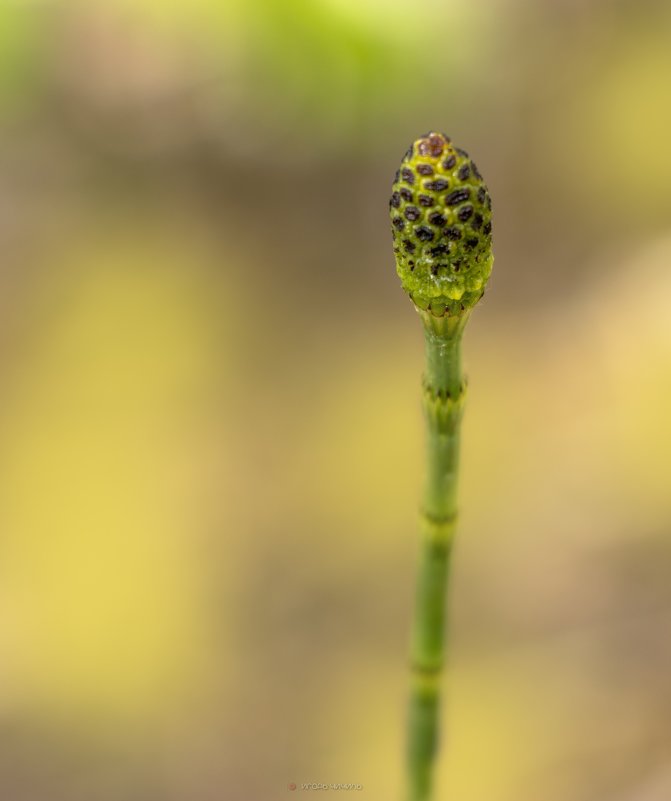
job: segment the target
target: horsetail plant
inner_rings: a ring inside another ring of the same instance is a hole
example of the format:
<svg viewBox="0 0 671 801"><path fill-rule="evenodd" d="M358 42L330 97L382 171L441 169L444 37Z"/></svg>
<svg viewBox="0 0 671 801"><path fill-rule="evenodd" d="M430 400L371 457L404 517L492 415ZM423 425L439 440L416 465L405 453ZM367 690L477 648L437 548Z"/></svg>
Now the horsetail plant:
<svg viewBox="0 0 671 801"><path fill-rule="evenodd" d="M460 427L466 388L461 369L461 338L470 314L482 296L492 268L491 221L491 198L475 163L444 134L431 132L421 137L410 146L395 177L390 207L397 272L422 321L426 345L426 364L422 392L427 434L427 474L421 509L421 548L411 645L411 691L408 724L408 801L431 801L432 777L438 746L440 681L444 655L444 620L451 551L457 518L457 485Z"/></svg>

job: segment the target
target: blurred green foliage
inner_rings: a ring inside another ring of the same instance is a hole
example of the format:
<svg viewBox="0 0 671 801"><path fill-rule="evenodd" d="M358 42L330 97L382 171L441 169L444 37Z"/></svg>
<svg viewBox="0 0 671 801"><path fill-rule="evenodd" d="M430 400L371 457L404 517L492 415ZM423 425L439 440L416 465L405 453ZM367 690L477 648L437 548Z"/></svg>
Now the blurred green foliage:
<svg viewBox="0 0 671 801"><path fill-rule="evenodd" d="M42 22L35 9L20 3L8 2L0 5L0 115L5 115L10 111L23 107L32 97L43 66L44 30Z"/></svg>

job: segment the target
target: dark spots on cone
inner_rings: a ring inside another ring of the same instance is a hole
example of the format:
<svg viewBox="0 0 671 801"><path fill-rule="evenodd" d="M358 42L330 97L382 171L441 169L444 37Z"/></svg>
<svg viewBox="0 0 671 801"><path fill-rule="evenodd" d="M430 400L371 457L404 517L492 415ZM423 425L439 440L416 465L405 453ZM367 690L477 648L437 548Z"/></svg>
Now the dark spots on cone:
<svg viewBox="0 0 671 801"><path fill-rule="evenodd" d="M472 171L476 178L477 178L482 181L482 176L475 163L471 162Z"/></svg>
<svg viewBox="0 0 671 801"><path fill-rule="evenodd" d="M460 148L455 148L456 153L461 156L467 158L468 158L468 152Z"/></svg>
<svg viewBox="0 0 671 801"><path fill-rule="evenodd" d="M445 201L448 206L452 206L457 205L462 202L469 199L470 195L470 189L466 188L462 188L452 192L447 196Z"/></svg>
<svg viewBox="0 0 671 801"><path fill-rule="evenodd" d="M400 171L398 168L395 173L394 180L395 184L396 183L400 180Z"/></svg>
<svg viewBox="0 0 671 801"><path fill-rule="evenodd" d="M456 162L456 157L452 153L448 158L444 160L442 167L447 170L451 170L455 166Z"/></svg>
<svg viewBox="0 0 671 801"><path fill-rule="evenodd" d="M405 224L404 220L400 217L395 217L392 222L394 226L394 227L400 231L404 229L405 225Z"/></svg>
<svg viewBox="0 0 671 801"><path fill-rule="evenodd" d="M492 226L491 221L485 224L483 228L483 232L488 235L490 234L492 230Z"/></svg>
<svg viewBox="0 0 671 801"><path fill-rule="evenodd" d="M428 137L422 138L419 142L417 147L419 155L430 156L436 158L441 155L446 145L446 142L443 136L439 134L431 133Z"/></svg>
<svg viewBox="0 0 671 801"><path fill-rule="evenodd" d="M455 241L461 239L462 234L461 230L455 226L451 226L445 230L444 235L449 239Z"/></svg>
<svg viewBox="0 0 671 801"><path fill-rule="evenodd" d="M433 264L431 267L431 274L435 276L437 276L439 271L440 265L438 264Z"/></svg>
<svg viewBox="0 0 671 801"><path fill-rule="evenodd" d="M427 226L418 226L415 230L415 234L418 239L422 241L432 241L435 235L432 229Z"/></svg>
<svg viewBox="0 0 671 801"><path fill-rule="evenodd" d="M400 196L407 202L412 202L414 198L413 193L409 189L405 187L401 187L399 191Z"/></svg>
<svg viewBox="0 0 671 801"><path fill-rule="evenodd" d="M431 224L441 227L446 224L446 218L439 212L434 212L429 215L428 220Z"/></svg>
<svg viewBox="0 0 671 801"><path fill-rule="evenodd" d="M401 203L401 198L399 193L398 192L394 192L391 197L390 201L390 205L395 208L399 207Z"/></svg>
<svg viewBox="0 0 671 801"><path fill-rule="evenodd" d="M436 257L442 256L448 252L448 246L444 244L441 244L431 248L429 252L431 256Z"/></svg>
<svg viewBox="0 0 671 801"><path fill-rule="evenodd" d="M438 178L432 181L426 181L424 184L425 189L438 192L446 190L449 186L449 181L444 178Z"/></svg>
<svg viewBox="0 0 671 801"><path fill-rule="evenodd" d="M459 179L465 181L470 177L471 170L469 164L463 164L459 169L457 174Z"/></svg>
<svg viewBox="0 0 671 801"><path fill-rule="evenodd" d="M482 227L483 219L482 215L479 212L474 215L471 226L474 230L478 230Z"/></svg>
<svg viewBox="0 0 671 801"><path fill-rule="evenodd" d="M470 250L472 250L476 247L478 243L478 239L474 237L472 238L468 238L465 242L465 247Z"/></svg>
<svg viewBox="0 0 671 801"><path fill-rule="evenodd" d="M467 221L473 214L474 211L472 205L465 205L459 209L457 216L463 222Z"/></svg>
<svg viewBox="0 0 671 801"><path fill-rule="evenodd" d="M431 207L434 203L434 199L428 195L420 194L418 197L418 201L420 205L427 207Z"/></svg>
<svg viewBox="0 0 671 801"><path fill-rule="evenodd" d="M422 164L417 165L417 172L424 176L430 176L434 174L433 168L431 165L422 163Z"/></svg>
<svg viewBox="0 0 671 801"><path fill-rule="evenodd" d="M404 160L408 160L412 158L413 154L413 144L411 144L404 155Z"/></svg>
<svg viewBox="0 0 671 801"><path fill-rule="evenodd" d="M407 183L411 185L415 183L415 176L411 169L407 168L402 168L401 173L402 179Z"/></svg>
<svg viewBox="0 0 671 801"><path fill-rule="evenodd" d="M416 249L416 245L411 241L407 239L402 242L406 251L410 253L414 253Z"/></svg>
<svg viewBox="0 0 671 801"><path fill-rule="evenodd" d="M421 213L419 209L413 206L409 206L404 209L404 214L407 220L411 221L415 221L419 219L421 215Z"/></svg>
<svg viewBox="0 0 671 801"><path fill-rule="evenodd" d="M484 188L480 187L478 190L477 197L478 201L480 204L484 204L486 199L486 193Z"/></svg>
<svg viewBox="0 0 671 801"><path fill-rule="evenodd" d="M462 262L459 258L458 260L455 260L452 264L452 268L454 272L459 272L461 268Z"/></svg>

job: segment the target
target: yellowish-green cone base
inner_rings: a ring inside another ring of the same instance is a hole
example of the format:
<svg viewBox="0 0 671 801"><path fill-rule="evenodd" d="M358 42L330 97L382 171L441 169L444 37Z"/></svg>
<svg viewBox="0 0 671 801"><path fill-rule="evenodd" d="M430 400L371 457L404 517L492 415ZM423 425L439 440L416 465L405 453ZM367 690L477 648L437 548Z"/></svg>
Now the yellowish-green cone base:
<svg viewBox="0 0 671 801"><path fill-rule="evenodd" d="M472 307L466 307L460 302L446 303L442 301L434 301L425 310L415 303L415 308L419 315L426 330L440 337L448 339L461 337L463 331L472 311ZM482 292L475 301L480 299Z"/></svg>

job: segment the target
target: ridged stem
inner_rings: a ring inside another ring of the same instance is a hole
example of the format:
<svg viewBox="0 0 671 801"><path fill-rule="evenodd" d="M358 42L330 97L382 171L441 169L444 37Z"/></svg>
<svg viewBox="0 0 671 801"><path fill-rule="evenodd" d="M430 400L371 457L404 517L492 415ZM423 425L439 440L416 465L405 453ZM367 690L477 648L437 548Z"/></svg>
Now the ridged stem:
<svg viewBox="0 0 671 801"><path fill-rule="evenodd" d="M444 657L445 615L451 549L457 517L457 484L460 426L465 390L461 370L460 348L463 331L469 315L468 311L456 316L434 317L430 312L420 311L424 325L426 344L426 369L423 381L423 403L427 436L427 473L420 516L421 542L411 646L411 688L408 730L408 801L431 801L433 775L439 740L440 683Z"/></svg>

